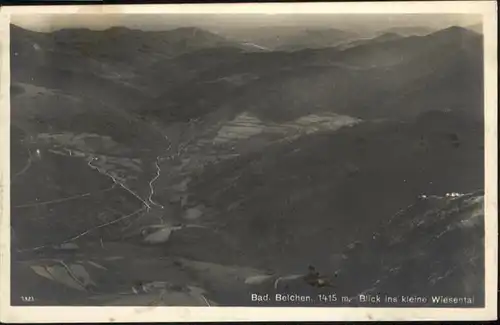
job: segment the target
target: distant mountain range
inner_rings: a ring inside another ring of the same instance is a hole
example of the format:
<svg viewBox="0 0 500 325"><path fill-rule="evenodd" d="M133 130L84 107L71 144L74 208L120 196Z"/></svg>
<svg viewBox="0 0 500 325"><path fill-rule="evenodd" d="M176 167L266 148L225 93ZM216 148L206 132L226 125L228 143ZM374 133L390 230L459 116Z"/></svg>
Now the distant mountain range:
<svg viewBox="0 0 500 325"><path fill-rule="evenodd" d="M428 27L418 26L409 26L407 27L394 27L386 29L385 29L379 33L383 33L381 34L389 33L393 33L398 34L404 36L423 36L431 33L436 31L436 30Z"/></svg>
<svg viewBox="0 0 500 325"><path fill-rule="evenodd" d="M166 31L146 31L130 29L122 27L114 27L100 31L96 31L85 29L63 29L48 33L39 33L22 29L13 25L12 32L14 42L13 46L23 50L18 52L24 55L32 52L34 48L40 51L53 51L61 54L72 55L83 58L111 63L119 63L136 66L160 59L166 58L193 51L206 48L213 48L230 46L245 49L254 49L254 47L244 45L240 43L231 41L223 37L203 29L194 27L184 27Z"/></svg>
<svg viewBox="0 0 500 325"><path fill-rule="evenodd" d="M389 41L401 38L404 37L399 34L392 32L386 32L384 33L372 38L361 39L357 39L353 41L348 41L342 44L337 45L337 47L344 49L361 45L366 44L372 43Z"/></svg>
<svg viewBox="0 0 500 325"><path fill-rule="evenodd" d="M333 29L306 30L300 33L295 34L288 37L280 37L279 35L275 36L275 43L267 46L277 50L283 50L287 51L294 50L333 47L342 42L358 38L360 36L356 33L331 28ZM267 42L272 42L272 39L268 39Z"/></svg>
<svg viewBox="0 0 500 325"><path fill-rule="evenodd" d="M258 45L270 50L295 50L309 48L321 48L334 46L340 42L361 37L358 33L350 31L333 28L308 28L288 26L276 26L274 27L262 27L237 29L226 31L221 31L220 34L225 36L229 39L240 42L243 41Z"/></svg>
<svg viewBox="0 0 500 325"><path fill-rule="evenodd" d="M294 50L312 48L323 48L335 46L341 43L347 43L353 41L367 39L377 37L384 34L397 34L405 37L412 36L424 36L435 32L440 29L422 26L399 26L387 28L379 30L364 30L354 31L349 29L327 28L313 28L307 29L297 26L283 26L279 27L245 28L222 32L219 34L224 35L228 38L239 42L243 40L255 44L259 45L270 50ZM465 27L478 33L482 33L480 25L473 25Z"/></svg>
<svg viewBox="0 0 500 325"><path fill-rule="evenodd" d="M144 107L142 111L147 112L167 121L173 118L161 114L168 114L182 120L205 114L216 109L251 111L264 118L276 119L291 118L320 111L329 111L361 118L375 118L412 116L427 110L458 110L466 112L475 118L482 118L482 39L480 35L459 27L454 27L425 36L397 37L390 35L361 42L345 49L337 48L302 50L288 53L274 52L231 54L222 54L229 60L199 58L193 52L189 62L196 74L181 81ZM159 64L155 68L166 76L172 75L171 71L178 68ZM359 95L359 89L363 89L363 96ZM196 92L196 97L189 95Z"/></svg>

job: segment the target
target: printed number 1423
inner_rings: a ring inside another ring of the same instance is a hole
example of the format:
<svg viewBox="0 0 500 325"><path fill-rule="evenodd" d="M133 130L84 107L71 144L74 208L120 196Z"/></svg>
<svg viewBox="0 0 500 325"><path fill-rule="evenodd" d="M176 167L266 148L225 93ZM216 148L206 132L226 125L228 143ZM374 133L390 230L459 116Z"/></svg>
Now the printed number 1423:
<svg viewBox="0 0 500 325"><path fill-rule="evenodd" d="M35 300L36 299L32 296L21 296L21 300L24 302L34 302Z"/></svg>

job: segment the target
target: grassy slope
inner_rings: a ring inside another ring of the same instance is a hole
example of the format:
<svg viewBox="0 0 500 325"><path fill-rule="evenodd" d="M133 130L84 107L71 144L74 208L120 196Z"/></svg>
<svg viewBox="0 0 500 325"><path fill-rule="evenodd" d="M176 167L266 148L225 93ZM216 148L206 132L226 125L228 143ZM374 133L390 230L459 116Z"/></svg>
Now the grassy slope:
<svg viewBox="0 0 500 325"><path fill-rule="evenodd" d="M444 193L450 191L466 192L482 188L483 163L482 132L480 125L471 124L460 117L437 112L436 116L425 116L413 123L373 122L342 129L332 134L327 133L309 136L287 145L277 145L261 152L245 156L207 168L193 183L191 189L194 198L219 212L213 219L221 227L220 231L234 244L223 257L214 253L213 257L230 262L229 251L243 263L254 265L271 265L278 268L296 268L305 263L314 263L329 268L333 266L324 251L334 254L350 240L352 236L365 235L383 220L411 202L421 193ZM208 258L208 251L197 258ZM458 140L454 140L454 135L458 135Z"/></svg>

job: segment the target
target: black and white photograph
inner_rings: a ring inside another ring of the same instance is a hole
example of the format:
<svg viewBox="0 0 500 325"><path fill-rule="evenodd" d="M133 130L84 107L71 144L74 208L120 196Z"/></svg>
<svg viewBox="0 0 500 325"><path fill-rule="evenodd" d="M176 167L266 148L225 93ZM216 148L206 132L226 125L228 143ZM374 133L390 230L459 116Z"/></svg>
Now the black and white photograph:
<svg viewBox="0 0 500 325"><path fill-rule="evenodd" d="M2 156L10 168L2 167L2 184L8 185L8 206L1 209L10 231L8 262L2 257L2 269L9 268L9 297L2 297L9 306L98 307L312 307L357 309L413 308L483 310L487 307L487 267L496 274L496 264L487 264L486 224L496 229L496 198L489 198L491 209L486 213L487 182L495 181L486 141L496 141L496 121L487 118L486 60L485 15L479 12L392 12L388 3L386 12L250 12L168 13L91 12L84 7L72 13L10 14L8 25L9 43L1 43L8 55L8 100L2 132L10 134ZM488 239L496 257L496 234ZM492 127L495 139L486 140Z"/></svg>

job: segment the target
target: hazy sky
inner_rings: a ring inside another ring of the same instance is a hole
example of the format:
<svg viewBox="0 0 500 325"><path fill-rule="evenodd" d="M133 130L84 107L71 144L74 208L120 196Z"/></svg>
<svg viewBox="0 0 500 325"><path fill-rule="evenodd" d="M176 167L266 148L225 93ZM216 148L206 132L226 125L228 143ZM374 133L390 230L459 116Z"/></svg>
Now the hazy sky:
<svg viewBox="0 0 500 325"><path fill-rule="evenodd" d="M65 14L15 15L11 16L11 22L22 27L39 31L48 31L63 28L79 28L104 29L115 26L122 26L136 29L149 30L164 30L186 26L193 26L200 27L215 31L225 31L235 29L244 29L256 27L290 26L305 27L315 27L322 28L329 27L354 30L381 29L397 26L425 26L434 28L447 27L451 25L467 26L480 23L482 17L478 15L450 14L319 14L302 14L297 14L199 14L130 14L126 15L114 14L99 15L91 14Z"/></svg>

